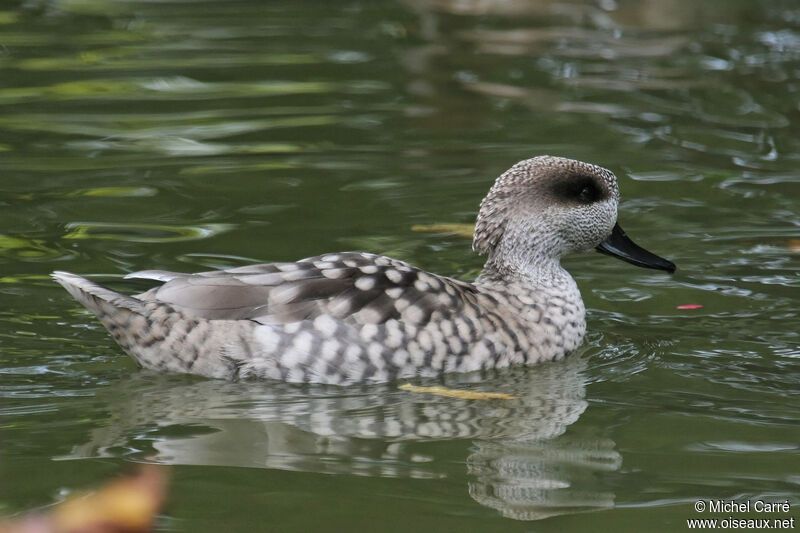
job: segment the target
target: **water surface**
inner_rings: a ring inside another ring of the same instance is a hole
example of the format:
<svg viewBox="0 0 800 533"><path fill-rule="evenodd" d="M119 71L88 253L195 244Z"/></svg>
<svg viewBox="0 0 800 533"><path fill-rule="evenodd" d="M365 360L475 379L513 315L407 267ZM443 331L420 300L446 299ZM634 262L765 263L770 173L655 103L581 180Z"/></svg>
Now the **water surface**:
<svg viewBox="0 0 800 533"><path fill-rule="evenodd" d="M683 531L698 498L787 500L800 507L800 442L798 430L800 240L798 94L800 84L800 6L792 2L711 0L519 2L406 0L397 2L188 2L31 0L0 2L0 512L8 514L60 500L71 491L95 485L140 460L172 465L171 499L159 528L184 531L435 530L494 531ZM516 400L467 400L415 394L387 385L343 388L263 383L228 383L139 371L99 325L46 276L54 269L93 274L114 287L135 292L144 286L120 278L144 267L194 271L355 249L392 255L446 275L471 280L483 263L455 233L414 231L417 225L472 222L492 179L519 159L545 153L583 159L615 170L623 192L620 222L639 243L679 264L676 276L642 270L597 254L572 257L565 262L578 281L588 308L590 333L580 351L562 363L419 382L516 395Z"/></svg>

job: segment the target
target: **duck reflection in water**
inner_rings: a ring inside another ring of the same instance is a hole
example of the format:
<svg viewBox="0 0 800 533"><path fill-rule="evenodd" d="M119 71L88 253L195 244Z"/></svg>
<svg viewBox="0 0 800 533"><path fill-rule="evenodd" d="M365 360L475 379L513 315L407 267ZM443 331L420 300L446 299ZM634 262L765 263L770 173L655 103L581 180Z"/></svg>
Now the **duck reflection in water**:
<svg viewBox="0 0 800 533"><path fill-rule="evenodd" d="M479 400L437 396L398 390L398 383L344 388L327 386L252 382L236 383L143 372L112 386L105 399L111 412L111 422L93 431L88 442L75 448L67 458L119 456L119 449L141 450L143 439L156 451L152 459L163 464L250 467L335 474L417 478L455 478L465 475L470 496L478 503L498 510L506 517L525 520L612 507L613 495L597 484L596 473L618 469L622 459L609 439L564 436L567 429L586 409L584 377L585 360L578 356L540 367L520 367L491 372L447 375L442 378L414 383L475 391L508 393L516 398ZM466 472L453 461L451 445L444 458L437 443L463 441Z"/></svg>

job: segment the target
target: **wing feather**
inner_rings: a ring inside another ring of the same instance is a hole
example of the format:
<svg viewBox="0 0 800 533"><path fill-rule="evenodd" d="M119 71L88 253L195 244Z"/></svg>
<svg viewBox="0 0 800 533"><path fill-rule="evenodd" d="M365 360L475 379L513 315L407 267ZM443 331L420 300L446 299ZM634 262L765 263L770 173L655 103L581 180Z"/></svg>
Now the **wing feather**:
<svg viewBox="0 0 800 533"><path fill-rule="evenodd" d="M277 263L239 267L234 269L188 274L173 273L164 271L142 271L128 276L167 281L162 285L140 295L140 299L162 301L186 312L209 319L248 319L263 323L287 323L327 314L345 322L382 324L393 318L418 324L427 322L436 310L448 315L464 307L466 298L474 289L472 285L424 272L404 262L377 255L352 252L307 258L295 263ZM431 285L436 291L423 290Z"/></svg>

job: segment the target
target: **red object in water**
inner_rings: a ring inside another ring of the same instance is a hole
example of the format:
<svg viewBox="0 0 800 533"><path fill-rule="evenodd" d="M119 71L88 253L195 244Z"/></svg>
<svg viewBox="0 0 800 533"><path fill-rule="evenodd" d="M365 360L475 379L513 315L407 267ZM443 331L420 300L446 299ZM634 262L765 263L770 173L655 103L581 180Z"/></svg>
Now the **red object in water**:
<svg viewBox="0 0 800 533"><path fill-rule="evenodd" d="M684 304L676 307L677 309L682 310L689 310L698 309L703 307L703 305L697 304Z"/></svg>

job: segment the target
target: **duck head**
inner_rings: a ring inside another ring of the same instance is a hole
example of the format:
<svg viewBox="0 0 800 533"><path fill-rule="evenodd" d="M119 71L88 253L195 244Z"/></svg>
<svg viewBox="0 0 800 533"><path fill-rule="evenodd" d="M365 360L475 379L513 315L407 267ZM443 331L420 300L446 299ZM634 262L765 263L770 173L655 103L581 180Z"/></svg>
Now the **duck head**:
<svg viewBox="0 0 800 533"><path fill-rule="evenodd" d="M490 255L487 264L497 269L521 272L537 270L544 266L558 263L561 257L569 253L596 250L642 267L674 272L676 268L673 263L650 252L635 244L617 223L619 190L616 176L606 168L574 160L550 156L539 156L516 164L498 178L481 204L476 224L473 248L480 253Z"/></svg>

